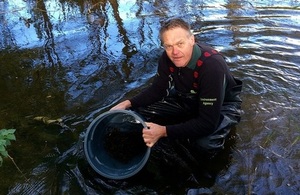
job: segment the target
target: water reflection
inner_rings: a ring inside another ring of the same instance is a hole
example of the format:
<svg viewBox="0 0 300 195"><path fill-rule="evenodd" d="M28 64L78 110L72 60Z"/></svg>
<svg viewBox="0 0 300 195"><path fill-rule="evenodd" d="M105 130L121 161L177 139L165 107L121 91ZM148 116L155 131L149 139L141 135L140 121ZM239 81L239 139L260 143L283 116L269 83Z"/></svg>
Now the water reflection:
<svg viewBox="0 0 300 195"><path fill-rule="evenodd" d="M94 1L32 0L28 1L12 0L8 1L0 0L0 124L0 128L17 128L17 141L13 143L9 151L29 180L24 179L8 159L0 169L1 176L10 174L10 177L1 177L0 190L12 194L101 194L112 193L185 194L218 193L241 194L265 194L270 193L297 194L300 179L297 174L299 157L299 111L300 101L299 94L300 62L299 8L300 4L298 0L282 1L215 0L210 2L199 0L173 1L126 1L108 0ZM156 70L156 61L161 52L158 36L158 30L161 21L174 16L181 16L191 23L198 40L211 44L225 54L233 73L244 81L243 106L245 113L230 141L227 150L209 163L198 164L190 158L183 148L170 144L162 143L154 149L147 168L137 176L125 181L106 180L93 172L82 155L82 136L89 123L99 114L124 97L132 96L149 83ZM60 118L64 121L61 125L48 125L32 120L36 116L46 116L53 119Z"/></svg>

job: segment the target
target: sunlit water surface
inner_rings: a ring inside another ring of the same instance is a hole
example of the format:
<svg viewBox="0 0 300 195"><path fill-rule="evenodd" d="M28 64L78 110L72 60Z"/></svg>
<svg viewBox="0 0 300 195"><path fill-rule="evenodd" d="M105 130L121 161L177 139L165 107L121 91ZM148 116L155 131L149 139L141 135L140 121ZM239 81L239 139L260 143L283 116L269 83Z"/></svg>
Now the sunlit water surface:
<svg viewBox="0 0 300 195"><path fill-rule="evenodd" d="M273 0L226 0L204 1L200 0L140 1L123 0L90 1L38 0L40 1L0 0L0 128L15 128L17 140L7 148L23 175L17 169L10 159L6 158L0 170L0 194L214 194L296 194L300 192L300 151L300 100L299 96L300 80L300 2L296 0L279 1ZM213 46L224 54L234 75L244 81L242 98L244 114L241 122L233 130L234 134L228 142L227 149L216 159L201 166L215 173L214 177L200 176L195 165L171 151L167 152L154 148L150 162L144 169L152 170L155 174L143 171L135 177L120 181L105 179L93 172L86 162L82 150L82 142L86 129L92 120L120 100L135 94L150 82L155 73L157 59L162 51L158 37L158 29L163 20L179 16L190 22L197 39ZM54 119L62 119L63 122L49 125L34 119L39 116Z"/></svg>

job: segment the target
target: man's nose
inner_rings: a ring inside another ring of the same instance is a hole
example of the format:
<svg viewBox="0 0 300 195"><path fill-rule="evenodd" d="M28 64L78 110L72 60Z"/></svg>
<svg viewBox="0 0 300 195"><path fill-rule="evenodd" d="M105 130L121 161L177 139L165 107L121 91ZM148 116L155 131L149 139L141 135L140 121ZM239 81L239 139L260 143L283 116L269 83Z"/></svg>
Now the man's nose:
<svg viewBox="0 0 300 195"><path fill-rule="evenodd" d="M179 49L175 44L172 48L172 52L173 54L177 54L179 50Z"/></svg>

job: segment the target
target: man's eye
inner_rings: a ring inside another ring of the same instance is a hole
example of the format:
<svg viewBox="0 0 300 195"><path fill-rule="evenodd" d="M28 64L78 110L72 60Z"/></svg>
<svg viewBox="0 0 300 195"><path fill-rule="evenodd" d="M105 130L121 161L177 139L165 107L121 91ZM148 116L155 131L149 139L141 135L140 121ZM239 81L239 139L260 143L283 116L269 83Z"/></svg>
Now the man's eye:
<svg viewBox="0 0 300 195"><path fill-rule="evenodd" d="M181 42L177 44L179 46L177 47L182 47L184 44L185 43Z"/></svg>

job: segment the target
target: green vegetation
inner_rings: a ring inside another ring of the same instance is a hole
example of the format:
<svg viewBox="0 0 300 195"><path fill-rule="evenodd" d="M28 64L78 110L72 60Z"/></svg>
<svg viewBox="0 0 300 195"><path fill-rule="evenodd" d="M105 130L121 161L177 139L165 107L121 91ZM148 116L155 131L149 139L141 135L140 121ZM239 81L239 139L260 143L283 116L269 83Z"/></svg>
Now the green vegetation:
<svg viewBox="0 0 300 195"><path fill-rule="evenodd" d="M17 165L14 160L8 153L6 149L7 146L11 144L11 141L15 141L16 139L15 134L14 134L16 130L14 129L1 129L0 132L0 167L1 167L3 162L3 158L4 158L8 157L13 163L14 165L21 174L27 181L28 179L26 177Z"/></svg>
<svg viewBox="0 0 300 195"><path fill-rule="evenodd" d="M12 141L16 140L16 138L14 134L15 133L15 129L1 129L0 132L0 166L2 166L3 161L3 157L9 157L9 155L6 149L7 146L11 144L11 140Z"/></svg>

